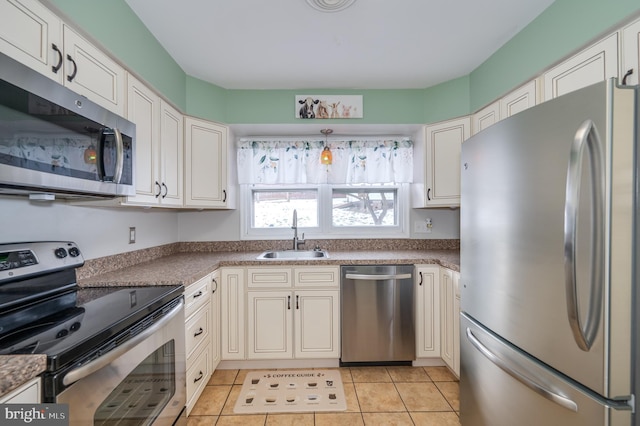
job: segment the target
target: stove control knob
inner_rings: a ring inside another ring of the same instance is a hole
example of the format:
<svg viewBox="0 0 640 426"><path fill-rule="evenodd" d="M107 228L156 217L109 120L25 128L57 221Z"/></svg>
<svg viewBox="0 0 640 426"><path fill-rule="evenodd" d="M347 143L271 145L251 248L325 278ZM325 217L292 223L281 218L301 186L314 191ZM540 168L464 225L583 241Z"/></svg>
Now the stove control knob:
<svg viewBox="0 0 640 426"><path fill-rule="evenodd" d="M74 322L70 327L70 331L74 332L81 328L81 323L79 322Z"/></svg>
<svg viewBox="0 0 640 426"><path fill-rule="evenodd" d="M67 256L67 252L66 249L62 248L59 248L55 249L54 253L56 257L61 259L66 257Z"/></svg>
<svg viewBox="0 0 640 426"><path fill-rule="evenodd" d="M73 247L69 249L68 252L71 257L76 257L80 255L80 252L78 248L77 247Z"/></svg>

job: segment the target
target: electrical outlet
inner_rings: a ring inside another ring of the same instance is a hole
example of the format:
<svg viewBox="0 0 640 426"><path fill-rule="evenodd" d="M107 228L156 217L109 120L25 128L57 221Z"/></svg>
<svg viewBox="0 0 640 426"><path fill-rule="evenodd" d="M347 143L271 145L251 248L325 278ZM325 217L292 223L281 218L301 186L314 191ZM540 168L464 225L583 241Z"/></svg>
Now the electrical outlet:
<svg viewBox="0 0 640 426"><path fill-rule="evenodd" d="M426 218L424 221L426 229L425 233L431 233L432 231L432 222L431 218Z"/></svg>
<svg viewBox="0 0 640 426"><path fill-rule="evenodd" d="M136 228L134 227L130 227L129 230L129 244L134 244L136 241Z"/></svg>

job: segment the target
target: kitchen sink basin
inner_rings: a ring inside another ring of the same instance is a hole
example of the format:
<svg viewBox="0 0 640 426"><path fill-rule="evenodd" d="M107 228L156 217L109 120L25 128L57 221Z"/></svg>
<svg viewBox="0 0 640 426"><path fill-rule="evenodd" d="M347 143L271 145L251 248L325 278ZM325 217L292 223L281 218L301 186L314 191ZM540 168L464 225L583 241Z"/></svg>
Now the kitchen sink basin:
<svg viewBox="0 0 640 426"><path fill-rule="evenodd" d="M261 254L256 258L259 260L305 260L324 259L329 258L328 252L324 250L284 250L280 251L266 251Z"/></svg>

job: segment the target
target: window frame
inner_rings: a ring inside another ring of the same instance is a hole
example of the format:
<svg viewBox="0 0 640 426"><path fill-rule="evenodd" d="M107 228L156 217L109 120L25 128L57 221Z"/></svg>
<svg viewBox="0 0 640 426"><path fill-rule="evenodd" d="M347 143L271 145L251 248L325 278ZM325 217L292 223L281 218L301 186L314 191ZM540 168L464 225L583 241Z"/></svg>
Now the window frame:
<svg viewBox="0 0 640 426"><path fill-rule="evenodd" d="M311 185L306 184L276 185L240 184L241 240L279 240L293 238L293 230L289 228L252 228L253 210L253 190L279 191L313 189L318 191L318 227L299 227L298 232L299 237L304 232L306 239L325 239L348 238L353 239L380 238L410 238L409 214L410 210L410 184L366 184L350 185L346 184L334 185L327 184ZM332 223L332 207L331 196L334 189L343 190L355 187L390 189L396 189L396 200L398 223L394 226L378 226L334 227Z"/></svg>

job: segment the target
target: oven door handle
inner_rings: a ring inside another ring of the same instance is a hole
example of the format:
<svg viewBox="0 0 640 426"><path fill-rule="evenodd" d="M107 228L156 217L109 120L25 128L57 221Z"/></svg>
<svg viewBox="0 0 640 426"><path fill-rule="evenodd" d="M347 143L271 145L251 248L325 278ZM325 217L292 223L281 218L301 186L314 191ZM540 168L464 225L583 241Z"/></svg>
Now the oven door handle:
<svg viewBox="0 0 640 426"><path fill-rule="evenodd" d="M162 328L182 311L185 299L181 299L180 303L154 324L148 328L116 348L108 352L102 356L76 369L72 370L65 375L62 382L66 387L77 381L86 377L111 363L124 354Z"/></svg>

